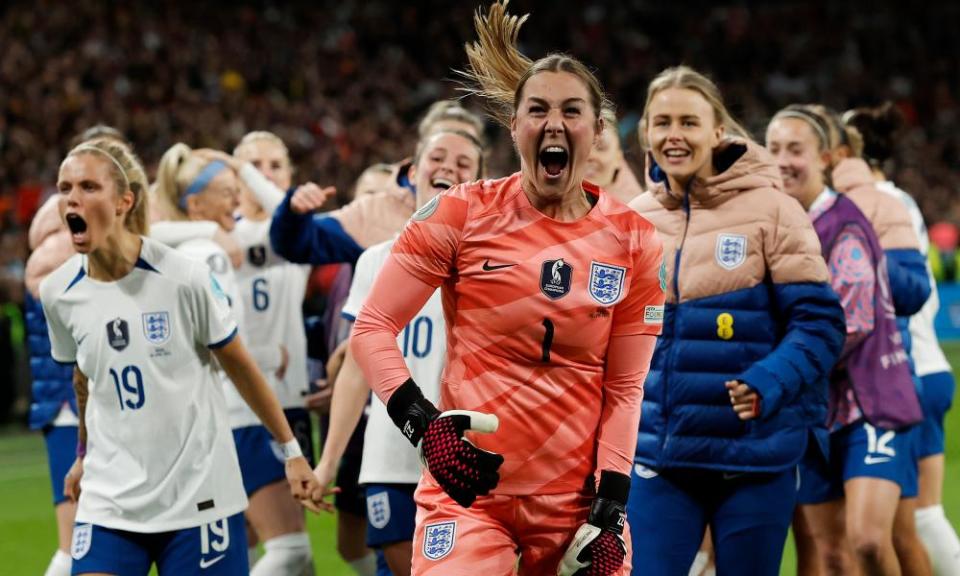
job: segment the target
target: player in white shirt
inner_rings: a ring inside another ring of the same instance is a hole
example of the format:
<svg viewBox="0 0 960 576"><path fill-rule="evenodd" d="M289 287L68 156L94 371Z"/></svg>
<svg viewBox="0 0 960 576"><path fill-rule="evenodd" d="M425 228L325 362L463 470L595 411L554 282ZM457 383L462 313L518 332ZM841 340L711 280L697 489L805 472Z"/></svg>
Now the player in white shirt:
<svg viewBox="0 0 960 576"><path fill-rule="evenodd" d="M934 327L934 321L940 305L936 282L928 262L928 274L933 291L919 312L910 318L911 357L917 375L921 381L921 399L925 417L916 434L919 465L919 492L915 514L917 532L927 551L936 576L960 574L960 539L945 515L941 500L945 467L944 448L944 418L951 405L956 383L951 368L939 344ZM876 108L860 108L848 111L843 117L845 124L855 127L864 138L864 157L871 164L879 189L901 200L908 211L920 241L921 251L927 256L930 242L922 214L914 199L888 179L882 169L886 161L893 156L894 136L901 120L894 104L888 102Z"/></svg>
<svg viewBox="0 0 960 576"><path fill-rule="evenodd" d="M71 548L74 574L146 575L154 562L160 574L235 574L247 571L245 540L241 513L246 504L221 388L215 374L218 363L228 373L242 395L284 447L286 475L295 496L302 499L319 489L275 398L239 338L226 298L207 267L140 235L146 231L146 177L138 161L124 144L97 139L74 148L61 165L58 181L60 211L70 231L76 254L41 282L40 293L49 326L52 357L62 363L76 363L74 381L80 414L78 456L67 477L64 491L79 503Z"/></svg>
<svg viewBox="0 0 960 576"><path fill-rule="evenodd" d="M160 162L155 190L158 202L169 217L194 221L211 221L233 235L246 259L235 274L222 247L207 238L195 238L179 244L178 250L194 258L208 263L228 297L245 341L249 342L254 359L283 405L303 406L302 393L306 391L305 338L299 311L306 280L306 271L276 259L270 265L275 269L264 273L256 268L267 263L266 247L243 245L255 239L256 227L244 219L236 222L234 215L240 205L238 172L265 180L253 165L214 151L194 152L181 143L166 152ZM255 415L224 376L224 388L245 490L251 502L245 516L251 529L248 535L253 544L262 541L266 552L250 571L255 576L268 575L295 576L312 572L312 554L301 508L285 488L282 452ZM267 181L269 190L282 200L282 193ZM285 380L296 371L302 372L296 382ZM275 307L268 315L272 287ZM300 340L285 334L296 330L300 332ZM249 198L242 213L251 214ZM299 387L292 395L287 384ZM296 315L290 323L283 323L292 313ZM302 420L296 425L303 431Z"/></svg>
<svg viewBox="0 0 960 576"><path fill-rule="evenodd" d="M416 451L402 436L398 435L383 403L373 396L365 433L359 482L366 487L367 519L367 546L382 549L393 576L405 576L410 573L416 506L412 497L422 471ZM466 132L441 130L421 139L410 173L411 180L416 184L418 209L441 192L454 185L479 179L482 172L482 149L478 140ZM439 398L439 381L446 353L446 336L440 294L438 290L398 336L398 342L410 370L417 382L422 382L425 396L436 402ZM320 461L315 471L321 484L325 486L334 479L338 463L346 448L350 435L360 418L369 395L369 388L351 354L348 351L334 388L329 429ZM379 271L389 256L394 240L371 246L359 257L348 298L341 312L351 322L356 318Z"/></svg>

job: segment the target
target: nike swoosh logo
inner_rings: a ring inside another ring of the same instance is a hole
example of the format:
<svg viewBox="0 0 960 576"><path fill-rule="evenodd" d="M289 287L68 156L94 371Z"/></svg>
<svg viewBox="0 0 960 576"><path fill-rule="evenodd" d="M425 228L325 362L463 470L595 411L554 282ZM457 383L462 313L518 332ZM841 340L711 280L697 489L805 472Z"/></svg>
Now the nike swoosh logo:
<svg viewBox="0 0 960 576"><path fill-rule="evenodd" d="M489 260L486 260L481 268L485 271L494 271L515 266L518 264L490 265Z"/></svg>
<svg viewBox="0 0 960 576"><path fill-rule="evenodd" d="M221 555L209 561L202 559L200 561L200 568L205 569L211 566L224 559L226 555Z"/></svg>
<svg viewBox="0 0 960 576"><path fill-rule="evenodd" d="M864 460L864 463L868 465L888 462L891 461L891 457L874 457L867 455Z"/></svg>
<svg viewBox="0 0 960 576"><path fill-rule="evenodd" d="M79 347L87 337L90 334L84 334L84 335L80 337L77 341L77 347Z"/></svg>

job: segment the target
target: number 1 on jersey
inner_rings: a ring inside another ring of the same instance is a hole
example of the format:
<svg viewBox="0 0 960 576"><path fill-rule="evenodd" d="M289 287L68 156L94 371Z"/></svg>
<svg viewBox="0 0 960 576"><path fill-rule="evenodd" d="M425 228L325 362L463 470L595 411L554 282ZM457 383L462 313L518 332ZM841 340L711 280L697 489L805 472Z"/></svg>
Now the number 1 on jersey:
<svg viewBox="0 0 960 576"><path fill-rule="evenodd" d="M545 330L544 337L542 343L542 362L550 362L550 351L554 335L554 323L549 319L545 318L542 323Z"/></svg>

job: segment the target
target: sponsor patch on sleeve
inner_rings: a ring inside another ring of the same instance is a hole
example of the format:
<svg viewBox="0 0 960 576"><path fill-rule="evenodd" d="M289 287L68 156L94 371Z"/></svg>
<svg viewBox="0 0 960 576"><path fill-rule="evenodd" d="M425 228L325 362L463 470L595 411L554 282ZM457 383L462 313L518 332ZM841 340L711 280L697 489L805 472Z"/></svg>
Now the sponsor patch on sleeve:
<svg viewBox="0 0 960 576"><path fill-rule="evenodd" d="M664 305L655 306L653 305L649 305L644 307L644 323L658 325L663 324L664 312Z"/></svg>

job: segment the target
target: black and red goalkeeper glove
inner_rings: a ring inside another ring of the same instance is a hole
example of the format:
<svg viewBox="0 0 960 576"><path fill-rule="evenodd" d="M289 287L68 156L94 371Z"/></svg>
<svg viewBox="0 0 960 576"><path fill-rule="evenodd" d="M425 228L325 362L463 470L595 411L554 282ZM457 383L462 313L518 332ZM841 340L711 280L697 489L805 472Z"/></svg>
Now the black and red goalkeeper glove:
<svg viewBox="0 0 960 576"><path fill-rule="evenodd" d="M622 568L626 555L626 545L622 534L625 523L625 508L630 485L630 478L626 475L611 471L602 470L598 492L592 504L587 522L579 528L563 557L557 571L558 576L608 576L617 572Z"/></svg>
<svg viewBox="0 0 960 576"><path fill-rule="evenodd" d="M499 422L495 415L469 411L454 410L441 413L430 401L423 397L422 392L412 379L408 379L389 399L387 409L390 417L414 446L419 446L421 460L442 489L455 501L465 508L471 506L478 495L487 495L499 482L498 469L503 462L502 455L480 449L463 437L466 430L488 433L495 432Z"/></svg>

